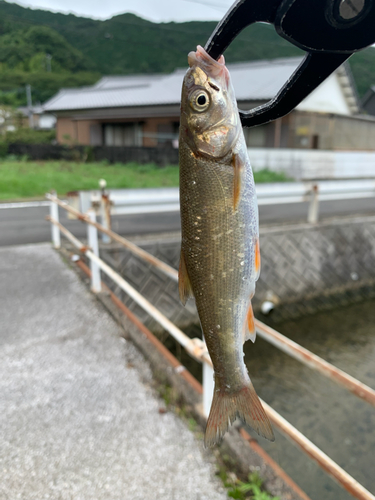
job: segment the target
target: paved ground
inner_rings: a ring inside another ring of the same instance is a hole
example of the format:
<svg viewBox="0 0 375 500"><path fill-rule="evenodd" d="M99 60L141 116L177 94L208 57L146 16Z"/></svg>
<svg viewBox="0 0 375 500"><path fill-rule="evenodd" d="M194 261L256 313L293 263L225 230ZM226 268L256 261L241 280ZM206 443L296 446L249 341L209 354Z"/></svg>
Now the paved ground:
<svg viewBox="0 0 375 500"><path fill-rule="evenodd" d="M160 402L149 385L150 373L141 356L130 343L120 338L118 327L49 245L20 246L0 249L0 499L52 500L159 500L198 500L227 498L219 482L213 475L213 467L203 449L183 423L173 413L159 414ZM143 366L140 371L133 366Z"/></svg>
<svg viewBox="0 0 375 500"><path fill-rule="evenodd" d="M49 207L34 207L2 208L8 204L0 204L0 246L34 243L50 241L51 237L50 225L45 221L45 217L49 212ZM178 211L169 213L159 213L112 216L112 226L114 231L124 236L166 232L180 231L180 216ZM296 204L269 205L259 206L260 224L279 224L285 222L307 222L308 203L294 203ZM320 202L320 220L334 216L375 214L375 200L371 199L362 199ZM67 220L66 210L60 209L60 221L79 238L86 237L86 226L78 221Z"/></svg>

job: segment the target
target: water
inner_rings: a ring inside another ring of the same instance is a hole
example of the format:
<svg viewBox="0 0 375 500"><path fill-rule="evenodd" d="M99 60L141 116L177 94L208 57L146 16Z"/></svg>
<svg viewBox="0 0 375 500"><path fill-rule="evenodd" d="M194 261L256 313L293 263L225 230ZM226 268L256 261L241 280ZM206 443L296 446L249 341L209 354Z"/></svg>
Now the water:
<svg viewBox="0 0 375 500"><path fill-rule="evenodd" d="M330 380L298 362L258 337L255 343L247 342L245 346L245 358L252 381L259 395L285 418L371 492L375 494L375 408L359 399ZM275 325L276 329L298 343L371 387L375 388L375 300ZM276 430L276 443L270 443L250 431L263 447L313 500L348 500L353 498L301 451L293 445Z"/></svg>

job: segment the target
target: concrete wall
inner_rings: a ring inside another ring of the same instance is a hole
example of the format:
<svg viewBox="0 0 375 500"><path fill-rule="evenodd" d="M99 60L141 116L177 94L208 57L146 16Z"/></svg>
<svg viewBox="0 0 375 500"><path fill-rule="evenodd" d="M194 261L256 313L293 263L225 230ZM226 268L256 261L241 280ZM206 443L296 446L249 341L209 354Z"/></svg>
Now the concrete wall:
<svg viewBox="0 0 375 500"><path fill-rule="evenodd" d="M289 176L298 180L305 179L332 179L370 177L375 178L375 152L359 151L324 151L318 150L262 148L248 148L248 154L254 171L266 168L276 172L284 172Z"/></svg>
<svg viewBox="0 0 375 500"><path fill-rule="evenodd" d="M69 118L58 117L56 125L56 139L59 144L66 144L70 137L70 140L74 139L76 135L75 122Z"/></svg>
<svg viewBox="0 0 375 500"><path fill-rule="evenodd" d="M262 303L270 298L274 300L276 306L273 313L275 320L292 318L375 296L375 217L362 217L360 218L345 218L312 226L305 224L261 228L260 241L262 268L253 302L254 310L258 313ZM155 306L180 327L185 327L191 323L198 321L194 301L190 300L185 308L180 304L177 283L168 278L150 265L119 246L114 245L101 249L102 258L118 271ZM179 264L180 246L180 234L154 239L140 239L135 241L140 246L177 269ZM108 284L137 315L153 330L159 330L157 323L149 319L144 311L108 280Z"/></svg>
<svg viewBox="0 0 375 500"><path fill-rule="evenodd" d="M350 115L351 112L343 92L343 88L340 83L338 74L334 73L322 83L296 107L297 110L343 114L344 115Z"/></svg>
<svg viewBox="0 0 375 500"><path fill-rule="evenodd" d="M290 129L290 140L287 147L296 148L327 150L375 151L375 118L366 116L347 116L328 113L321 113L302 111L294 111L289 115L291 119Z"/></svg>

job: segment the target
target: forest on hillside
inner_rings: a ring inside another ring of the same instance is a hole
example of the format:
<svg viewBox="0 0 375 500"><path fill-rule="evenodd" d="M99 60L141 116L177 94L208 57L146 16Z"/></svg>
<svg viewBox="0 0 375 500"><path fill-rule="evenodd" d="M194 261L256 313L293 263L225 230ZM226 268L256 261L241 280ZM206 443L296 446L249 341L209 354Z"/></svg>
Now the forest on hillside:
<svg viewBox="0 0 375 500"><path fill-rule="evenodd" d="M64 87L74 87L93 84L101 75L147 73L168 73L179 67L185 67L187 63L187 53L198 44L204 45L215 26L216 22L154 23L140 18L132 14L123 14L104 21L26 8L0 0L0 103L16 106L26 104L25 84L31 84L34 102L43 102ZM278 36L271 25L257 24L246 29L232 44L225 53L227 61L235 62L302 55L302 51ZM350 64L359 93L361 97L375 81L375 48L371 47L351 57Z"/></svg>

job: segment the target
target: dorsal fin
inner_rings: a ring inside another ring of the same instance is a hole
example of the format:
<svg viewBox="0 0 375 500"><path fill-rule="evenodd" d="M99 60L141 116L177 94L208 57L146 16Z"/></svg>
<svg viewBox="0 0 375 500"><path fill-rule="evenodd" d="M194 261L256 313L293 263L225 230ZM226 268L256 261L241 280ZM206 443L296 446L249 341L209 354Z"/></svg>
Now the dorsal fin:
<svg viewBox="0 0 375 500"><path fill-rule="evenodd" d="M193 296L193 292L191 286L190 278L189 278L186 266L184 254L181 248L180 261L178 278L179 282L179 293L180 299L183 305L185 305L188 299Z"/></svg>
<svg viewBox="0 0 375 500"><path fill-rule="evenodd" d="M254 320L254 316L251 302L250 300L243 330L243 336L244 334L243 340L244 344L249 339L253 342L255 342L256 338L256 332Z"/></svg>

